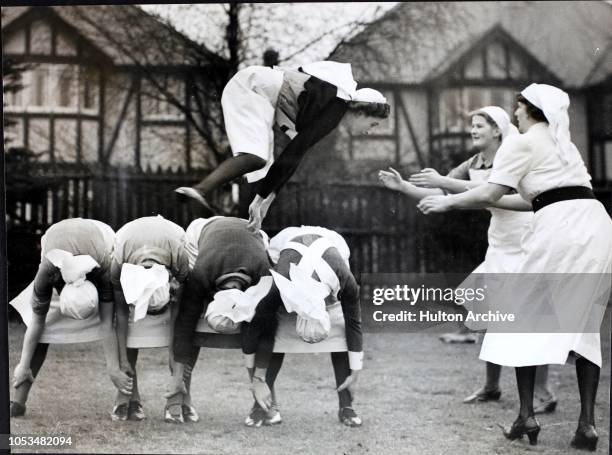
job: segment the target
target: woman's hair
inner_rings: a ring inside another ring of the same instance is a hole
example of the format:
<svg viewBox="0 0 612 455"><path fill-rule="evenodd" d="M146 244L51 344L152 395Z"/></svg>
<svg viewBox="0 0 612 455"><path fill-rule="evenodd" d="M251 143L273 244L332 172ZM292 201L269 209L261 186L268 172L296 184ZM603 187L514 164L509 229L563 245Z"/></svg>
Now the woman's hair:
<svg viewBox="0 0 612 455"><path fill-rule="evenodd" d="M387 103L378 103L355 101L348 101L347 104L348 109L358 114L362 114L383 119L387 118L390 114L390 105Z"/></svg>
<svg viewBox="0 0 612 455"><path fill-rule="evenodd" d="M536 121L541 122L548 122L542 110L537 107L530 102L519 92L516 96L516 100L521 103L525 105L527 113L530 117Z"/></svg>

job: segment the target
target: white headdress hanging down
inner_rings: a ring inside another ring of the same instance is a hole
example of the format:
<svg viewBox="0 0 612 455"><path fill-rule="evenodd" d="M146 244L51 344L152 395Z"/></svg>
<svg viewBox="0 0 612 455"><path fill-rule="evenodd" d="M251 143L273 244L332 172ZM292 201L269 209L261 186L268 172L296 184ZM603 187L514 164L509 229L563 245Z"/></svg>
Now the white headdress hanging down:
<svg viewBox="0 0 612 455"><path fill-rule="evenodd" d="M520 94L532 104L542 110L549 124L549 130L557 147L557 152L562 161L566 164L570 164L581 162L581 156L575 145L572 143L569 128L569 119L568 110L570 102L568 94L559 88L550 85L533 83L524 89Z"/></svg>
<svg viewBox="0 0 612 455"><path fill-rule="evenodd" d="M290 227L286 228L281 231L269 241L268 252L271 259L274 263L278 262L281 252L292 239L301 235L311 234L315 234L325 238L337 249L345 263L349 266L350 250L348 245L342 236L336 232L329 229L318 226L306 226L302 225L301 227Z"/></svg>
<svg viewBox="0 0 612 455"><path fill-rule="evenodd" d="M257 305L268 293L272 287L273 281L272 276L266 276L261 278L257 284L248 288L244 291L237 289L233 289L223 290L216 293L213 300L208 306L205 315L208 325L214 330L221 333L227 332L236 329L238 324L242 322L250 322L254 316Z"/></svg>
<svg viewBox="0 0 612 455"><path fill-rule="evenodd" d="M500 130L502 135L502 139L504 139L510 135L519 133L518 129L511 123L510 118L506 111L500 107L496 106L486 106L475 110L468 113L469 116L472 116L480 114L485 114L489 116L495 123Z"/></svg>
<svg viewBox="0 0 612 455"><path fill-rule="evenodd" d="M377 103L387 103L386 99L379 91L369 88L356 89L357 83L354 79L350 63L342 63L330 61L315 62L301 66L302 70L308 74L331 84L338 88L337 97L349 101L355 101Z"/></svg>
<svg viewBox="0 0 612 455"><path fill-rule="evenodd" d="M168 303L170 298L169 289L169 274L167 269L163 266L159 264L154 264L151 268L147 268L137 265L125 263L122 267L120 280L126 302L135 306L134 313L134 322L145 318L149 308L152 310L159 310Z"/></svg>
<svg viewBox="0 0 612 455"><path fill-rule="evenodd" d="M99 265L90 255L79 255L75 256L65 250L57 249L52 249L45 256L53 265L59 268L65 285L60 294L60 310L63 315L75 319L85 319L95 314L98 309L98 293L96 288L90 281L86 280L86 275Z"/></svg>
<svg viewBox="0 0 612 455"><path fill-rule="evenodd" d="M285 242L283 249L292 249L298 251L302 256L298 264L290 264L289 279L273 271L272 272L274 280L287 311L297 313L296 330L299 336L306 341L312 343L321 341L328 336L331 326L329 315L326 309L326 298L330 296L336 298L340 288L338 277L328 263L322 257L326 250L335 246L327 237L321 237L308 246L292 241ZM312 278L315 271L320 280Z"/></svg>
<svg viewBox="0 0 612 455"><path fill-rule="evenodd" d="M288 279L272 270L272 275L280 294L287 312L297 312L296 332L306 341L313 342L321 341L327 337L331 328L331 324L328 312L326 310L325 299L332 291L328 285L312 278L312 273L297 265L292 263L290 267ZM308 326L308 321L313 323Z"/></svg>

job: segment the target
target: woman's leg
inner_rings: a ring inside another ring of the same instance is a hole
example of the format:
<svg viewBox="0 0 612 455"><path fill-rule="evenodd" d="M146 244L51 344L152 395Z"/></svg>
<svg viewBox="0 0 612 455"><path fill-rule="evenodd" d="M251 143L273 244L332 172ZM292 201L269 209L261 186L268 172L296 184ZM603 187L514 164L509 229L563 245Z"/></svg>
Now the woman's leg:
<svg viewBox="0 0 612 455"><path fill-rule="evenodd" d="M224 161L212 172L200 182L192 187L198 191L204 196L222 185L246 174L265 167L266 161L256 155L248 154L241 154L231 157Z"/></svg>
<svg viewBox="0 0 612 455"><path fill-rule="evenodd" d="M137 349L131 349L127 348L127 357L131 367L134 373L133 380L133 389L131 399L131 401L141 401L140 394L139 396L138 382L136 368L137 361L139 350Z"/></svg>
<svg viewBox="0 0 612 455"><path fill-rule="evenodd" d="M598 443L598 435L595 426L594 409L600 374L600 367L582 357L578 357L576 361L576 371L581 402L581 410L577 429L574 436L571 441L570 445L575 448L580 449L587 449L591 451L595 451Z"/></svg>
<svg viewBox="0 0 612 455"><path fill-rule="evenodd" d="M270 363L267 369L265 378L272 395L272 400L273 406L277 406L276 395L274 385L283 363L284 359L284 353L274 353L271 358Z"/></svg>
<svg viewBox="0 0 612 455"><path fill-rule="evenodd" d="M576 361L576 369L577 379L581 403L581 410L579 420L579 424L595 425L594 410L600 374L600 367L585 358L579 357Z"/></svg>
<svg viewBox="0 0 612 455"><path fill-rule="evenodd" d="M350 427L359 427L362 425L362 421L352 407L353 398L348 388L338 392L339 406L338 416L341 423ZM336 383L336 387L338 387L344 383L346 379L350 376L351 372L349 361L348 352L332 352L331 355L332 362Z"/></svg>
<svg viewBox="0 0 612 455"><path fill-rule="evenodd" d="M534 393L536 400L536 405L534 409L535 414L550 413L555 411L557 404L557 400L554 394L549 390L548 377L549 365L540 365L536 367L535 388Z"/></svg>
<svg viewBox="0 0 612 455"><path fill-rule="evenodd" d="M485 390L490 391L499 390L499 385L502 368L503 366L489 362L486 362L486 379Z"/></svg>
<svg viewBox="0 0 612 455"><path fill-rule="evenodd" d="M551 399L553 397L553 393L549 390L548 377L549 365L540 365L536 367L535 386L534 392L537 397L544 401Z"/></svg>
<svg viewBox="0 0 612 455"><path fill-rule="evenodd" d="M21 406L16 405L15 408L20 408L15 410L18 415L13 415L13 409L11 409L11 415L13 416L22 415L25 411L25 407L32 384L32 383L26 381L16 388L13 401ZM48 350L49 344L45 343L38 343L33 354L31 362L31 368L34 378L36 378L46 358ZM24 412L17 412L17 411L22 410Z"/></svg>
<svg viewBox="0 0 612 455"><path fill-rule="evenodd" d="M517 384L520 402L520 406L519 417L523 420L534 416L533 402L533 398L535 383L535 378L536 366L529 366L525 367L515 367Z"/></svg>
<svg viewBox="0 0 612 455"><path fill-rule="evenodd" d="M503 429L504 436L511 440L522 438L526 434L531 445L536 445L539 432L540 432L540 426L534 416L533 399L536 366L528 366L526 367L515 367L520 403L520 409L518 417L509 429Z"/></svg>
<svg viewBox="0 0 612 455"><path fill-rule="evenodd" d="M187 393L184 399L184 404L192 407L192 402L190 392L190 388L193 371L199 355L200 351L200 347L196 347L192 350L192 354L188 364L190 368L188 373L187 370L184 375L184 379Z"/></svg>
<svg viewBox="0 0 612 455"><path fill-rule="evenodd" d="M338 387L345 382L346 379L350 376L351 372L349 362L348 352L332 352L331 357L336 383L336 387ZM339 406L340 409L352 406L352 397L348 388L338 392Z"/></svg>
<svg viewBox="0 0 612 455"><path fill-rule="evenodd" d="M273 353L266 371L266 382L271 391L272 399L272 405L270 412L266 413L255 400L251 409L250 413L245 420L245 425L251 427L260 427L265 421L265 425L272 425L281 423L282 419L278 410L278 404L274 384L282 365L284 358L284 353Z"/></svg>
<svg viewBox="0 0 612 455"><path fill-rule="evenodd" d="M464 399L463 402L466 403L493 401L500 399L501 391L499 386L499 382L502 369L501 365L498 365L490 362L486 362L486 377L485 386L480 388L475 392Z"/></svg>
<svg viewBox="0 0 612 455"><path fill-rule="evenodd" d="M127 404L131 401L140 401L140 397L138 389L137 381L136 366L138 355L138 349L127 348L127 359L134 373L133 377L133 382L132 395L126 395L118 391L116 397L115 403L115 407L119 406L123 404Z"/></svg>

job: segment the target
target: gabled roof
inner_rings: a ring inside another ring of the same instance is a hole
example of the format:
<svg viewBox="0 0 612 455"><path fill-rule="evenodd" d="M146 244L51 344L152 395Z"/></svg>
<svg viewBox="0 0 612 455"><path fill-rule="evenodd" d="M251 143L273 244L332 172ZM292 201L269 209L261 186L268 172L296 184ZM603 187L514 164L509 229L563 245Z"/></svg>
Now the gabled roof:
<svg viewBox="0 0 612 455"><path fill-rule="evenodd" d="M598 82L594 78L607 77L594 71L595 67L610 67L609 63L600 62L612 41L612 6L604 2L581 1L563 2L533 1L504 1L500 2L419 2L401 3L370 25L361 33L337 49L329 58L352 63L356 79L362 81L388 83L423 84L439 73L438 68L466 52L490 30L498 27L502 29L553 74L557 76L565 87L580 87Z"/></svg>
<svg viewBox="0 0 612 455"><path fill-rule="evenodd" d="M20 23L27 21L29 15L51 14L73 29L83 38L105 55L116 65L133 65L136 58L140 64L155 65L191 65L198 61L201 65L203 59L216 60L217 56L203 46L192 41L172 27L135 5L90 5L84 6L2 7L2 29L3 33L19 28Z"/></svg>

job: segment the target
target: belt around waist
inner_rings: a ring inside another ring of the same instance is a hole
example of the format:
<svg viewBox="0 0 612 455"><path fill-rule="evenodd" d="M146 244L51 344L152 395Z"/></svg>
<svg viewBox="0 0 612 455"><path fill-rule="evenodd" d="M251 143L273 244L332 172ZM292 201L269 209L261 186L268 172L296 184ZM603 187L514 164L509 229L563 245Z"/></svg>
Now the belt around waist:
<svg viewBox="0 0 612 455"><path fill-rule="evenodd" d="M543 192L534 198L532 202L533 211L536 212L548 205L566 200L583 199L596 199L592 189L584 186L573 186L569 187L565 187L557 188Z"/></svg>

